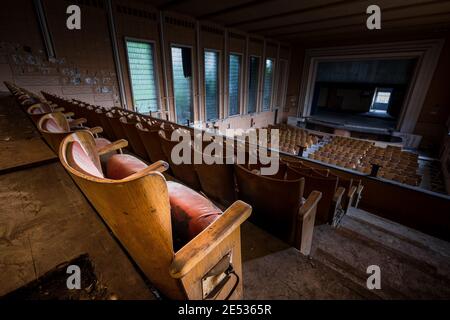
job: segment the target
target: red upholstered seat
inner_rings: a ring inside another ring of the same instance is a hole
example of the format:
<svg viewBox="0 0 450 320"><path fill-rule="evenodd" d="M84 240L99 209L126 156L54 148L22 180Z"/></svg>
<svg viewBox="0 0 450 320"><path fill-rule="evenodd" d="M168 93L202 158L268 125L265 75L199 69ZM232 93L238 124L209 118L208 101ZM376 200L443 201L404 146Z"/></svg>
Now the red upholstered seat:
<svg viewBox="0 0 450 320"><path fill-rule="evenodd" d="M171 215L174 239L174 246L178 248L191 240L212 223L222 214L222 211L214 205L211 201L195 191L179 183L167 181L168 192L171 209ZM133 156L125 154L114 154L109 159L107 163L107 172L106 177L110 179L119 180L123 179L148 167L145 163ZM94 163L78 142L74 142L69 146L68 153L68 161L71 166L77 170L97 177L104 178L103 174L98 170Z"/></svg>
<svg viewBox="0 0 450 320"><path fill-rule="evenodd" d="M107 176L109 179L120 180L125 178L143 169L147 168L147 164L133 156L125 154L115 154L110 157L107 163Z"/></svg>
<svg viewBox="0 0 450 320"><path fill-rule="evenodd" d="M218 218L222 211L218 208L209 200L190 188L175 182L168 181L167 184L171 208L172 224L176 237L174 242L182 244L186 243L197 235Z"/></svg>

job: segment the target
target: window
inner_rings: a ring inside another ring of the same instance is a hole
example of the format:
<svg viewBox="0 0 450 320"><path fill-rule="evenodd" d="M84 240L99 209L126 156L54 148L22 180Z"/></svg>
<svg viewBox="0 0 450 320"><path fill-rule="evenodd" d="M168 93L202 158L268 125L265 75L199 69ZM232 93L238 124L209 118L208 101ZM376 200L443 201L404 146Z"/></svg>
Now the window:
<svg viewBox="0 0 450 320"><path fill-rule="evenodd" d="M390 100L391 99L392 89L388 88L389 89L383 88L376 88L373 98L373 101L369 112L373 113L382 114L387 114L388 109Z"/></svg>
<svg viewBox="0 0 450 320"><path fill-rule="evenodd" d="M273 84L274 74L274 60L272 59L266 59L265 65L264 76L263 100L263 102L262 111L269 111L271 107L272 101Z"/></svg>
<svg viewBox="0 0 450 320"><path fill-rule="evenodd" d="M218 113L219 109L219 101L218 97L219 83L219 53L215 51L205 51L204 56L204 70L205 92L205 97L206 119L208 121L215 120L219 117Z"/></svg>
<svg viewBox="0 0 450 320"><path fill-rule="evenodd" d="M276 99L277 101L276 106L279 108L285 108L285 97L287 82L288 75L287 66L287 61L280 58L279 63L279 67L277 71L279 78L277 86L277 92Z"/></svg>
<svg viewBox="0 0 450 320"><path fill-rule="evenodd" d="M241 72L241 56L236 54L230 54L229 59L229 77L228 81L229 81L228 87L229 95L228 99L229 107L229 116L235 115L239 114L240 96Z"/></svg>
<svg viewBox="0 0 450 320"><path fill-rule="evenodd" d="M252 113L256 112L257 106L258 91L259 79L259 58L251 55L249 63L249 73L248 92L247 113Z"/></svg>
<svg viewBox="0 0 450 320"><path fill-rule="evenodd" d="M158 111L158 99L154 63L154 48L152 44L147 42L133 41L126 40L126 45L132 93L135 111L141 113L148 113Z"/></svg>
<svg viewBox="0 0 450 320"><path fill-rule="evenodd" d="M193 121L192 83L192 66L191 49L184 47L171 47L172 61L173 85L175 106L177 121L180 124L187 124L189 121Z"/></svg>

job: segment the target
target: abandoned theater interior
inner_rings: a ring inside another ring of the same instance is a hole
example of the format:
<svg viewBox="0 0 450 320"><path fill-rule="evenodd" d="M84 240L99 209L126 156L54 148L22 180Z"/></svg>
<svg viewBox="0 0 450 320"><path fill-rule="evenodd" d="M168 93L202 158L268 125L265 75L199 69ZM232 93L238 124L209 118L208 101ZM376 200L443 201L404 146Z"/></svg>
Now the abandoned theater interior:
<svg viewBox="0 0 450 320"><path fill-rule="evenodd" d="M16 0L1 2L0 33L0 300L421 300L450 300L450 2L433 0L318 1L286 0Z"/></svg>

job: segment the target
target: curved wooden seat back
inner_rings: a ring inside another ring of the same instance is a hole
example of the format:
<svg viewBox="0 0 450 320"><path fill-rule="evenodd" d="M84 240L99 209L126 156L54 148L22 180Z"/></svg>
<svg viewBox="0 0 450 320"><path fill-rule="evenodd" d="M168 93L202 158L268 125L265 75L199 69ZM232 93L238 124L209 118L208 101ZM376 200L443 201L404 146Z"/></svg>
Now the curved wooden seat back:
<svg viewBox="0 0 450 320"><path fill-rule="evenodd" d="M27 113L34 123L37 124L42 116L49 113L53 112L53 110L50 105L42 103L35 103L27 108Z"/></svg>
<svg viewBox="0 0 450 320"><path fill-rule="evenodd" d="M43 115L39 120L37 125L38 129L44 138L50 146L57 154L58 152L61 141L71 132L70 126L64 114L60 112L56 112Z"/></svg>
<svg viewBox="0 0 450 320"><path fill-rule="evenodd" d="M257 224L285 241L292 242L293 232L295 229L297 213L301 204L301 200L303 196L302 192L305 180L301 178L289 180L276 179L260 175L252 172L241 165L234 165L239 198L253 206L252 220Z"/></svg>
<svg viewBox="0 0 450 320"><path fill-rule="evenodd" d="M167 159L175 178L179 180L195 190L200 190L201 188L199 179L195 170L194 161L194 156L191 151L191 163L189 164L181 163L183 164L174 164L171 158L171 154L172 150L179 142L170 140L170 136L167 137L166 132L160 129L158 132L162 149Z"/></svg>
<svg viewBox="0 0 450 320"><path fill-rule="evenodd" d="M134 120L127 117L121 117L121 124L129 142L136 155L142 159L146 160L150 159L143 143L136 127L136 125L139 121Z"/></svg>
<svg viewBox="0 0 450 320"><path fill-rule="evenodd" d="M86 107L88 124L90 127L101 126L101 123L99 115L96 111L101 108L97 106L90 105Z"/></svg>
<svg viewBox="0 0 450 320"><path fill-rule="evenodd" d="M110 122L108 120L106 115L108 111L107 110L103 110L99 108L95 111L98 113L100 124L104 131L104 136L105 134L107 138L111 140L116 140L121 139L116 137L112 127L111 126Z"/></svg>
<svg viewBox="0 0 450 320"><path fill-rule="evenodd" d="M89 132L79 131L68 136L63 140L58 154L63 165L109 227L150 281L166 296L172 299L202 299L206 297L202 288L203 278L217 266L221 267L220 262L229 255L236 273L242 277L240 242L240 224L247 219L251 211L249 206L239 201L223 213L215 222L176 252L173 247L172 228L169 196L167 184L162 174L153 169L140 171L122 180L112 180L102 177L100 172L97 176L85 173L77 169L76 160L72 156L74 150L85 150L84 154L91 159L97 169L101 168L93 137ZM236 290L232 291L233 281L226 281L224 288L224 294L231 292L234 299L242 297L242 281L237 283Z"/></svg>
<svg viewBox="0 0 450 320"><path fill-rule="evenodd" d="M146 129L142 123L137 123L136 125L137 131L146 150L147 154L151 161L151 162L155 162L161 160L169 162L162 148L159 136L159 128L153 129Z"/></svg>
<svg viewBox="0 0 450 320"><path fill-rule="evenodd" d="M116 139L126 139L126 135L122 127L120 119L123 115L117 111L115 112L109 112L106 114L107 120L109 123L114 133Z"/></svg>
<svg viewBox="0 0 450 320"><path fill-rule="evenodd" d="M70 165L68 156L70 147L74 143L79 143L93 161L99 170L101 170L100 160L95 150L95 141L91 134L80 131L70 135L62 142L59 154L61 162L116 236L122 243L149 279L165 294L172 298L185 298L179 289L177 281L169 275L169 268L172 262L174 253L173 249L170 208L167 186L164 177L158 172L153 172L131 180L112 180L99 178L80 172Z"/></svg>
<svg viewBox="0 0 450 320"><path fill-rule="evenodd" d="M292 179L305 178L305 186L304 193L306 197L315 190L322 192L322 198L318 206L316 224L320 224L331 223L333 219L332 205L334 196L336 190L338 185L338 181L337 177L326 177L315 175L310 175L303 173L296 168L292 168L289 164L287 170L287 175L288 179Z"/></svg>
<svg viewBox="0 0 450 320"><path fill-rule="evenodd" d="M226 206L231 205L237 198L234 175L234 167L233 162L228 163L225 152L222 156L222 164L215 163L213 164L206 164L203 160L201 164L195 164L195 169L203 192L211 199ZM203 157L202 153L193 149L193 153Z"/></svg>

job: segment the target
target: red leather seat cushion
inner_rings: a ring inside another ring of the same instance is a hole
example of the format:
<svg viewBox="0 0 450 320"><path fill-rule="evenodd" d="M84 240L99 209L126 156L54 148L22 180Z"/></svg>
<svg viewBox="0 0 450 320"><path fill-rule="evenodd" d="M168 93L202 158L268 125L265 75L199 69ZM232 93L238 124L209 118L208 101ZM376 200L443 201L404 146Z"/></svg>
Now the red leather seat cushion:
<svg viewBox="0 0 450 320"><path fill-rule="evenodd" d="M99 178L103 178L103 173L97 168L92 160L79 142L75 141L69 145L67 155L67 159L70 166L76 170L81 172L85 174L91 175Z"/></svg>
<svg viewBox="0 0 450 320"><path fill-rule="evenodd" d="M175 182L168 181L167 184L171 208L172 225L173 229L175 243L178 242L184 244L190 241L219 217L222 211L218 208L209 200L190 188Z"/></svg>
<svg viewBox="0 0 450 320"><path fill-rule="evenodd" d="M120 180L125 178L135 173L148 167L147 164L133 156L125 154L114 154L108 159L107 166L107 178L116 180Z"/></svg>

